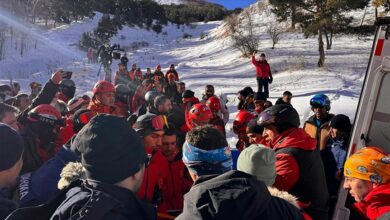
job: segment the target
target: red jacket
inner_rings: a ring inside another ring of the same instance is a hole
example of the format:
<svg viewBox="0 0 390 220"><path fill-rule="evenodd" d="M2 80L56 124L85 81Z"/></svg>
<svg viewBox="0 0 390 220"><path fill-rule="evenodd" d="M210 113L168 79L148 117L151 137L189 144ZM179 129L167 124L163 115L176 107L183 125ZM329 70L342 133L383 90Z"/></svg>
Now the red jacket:
<svg viewBox="0 0 390 220"><path fill-rule="evenodd" d="M174 160L168 162L169 166L169 173L172 184L172 192L171 199L169 202L169 210L182 210L183 208L184 198L184 194L188 192L192 186L193 182L189 176L188 171L181 158L177 156Z"/></svg>
<svg viewBox="0 0 390 220"><path fill-rule="evenodd" d="M390 183L386 183L388 184L381 185L375 188L365 196L364 200L360 202L355 203L354 206L361 214L371 220L374 220L380 217L385 214L385 213L390 212Z"/></svg>
<svg viewBox="0 0 390 220"><path fill-rule="evenodd" d="M296 184L300 177L299 168L298 164L296 160L292 155L288 154L277 154L276 159L276 171L277 175L275 181L274 186L280 190L285 191L289 190ZM270 145L274 150L280 149L286 147L294 147L299 148L305 150L316 150L316 140L312 138L302 129L290 129L281 133Z"/></svg>
<svg viewBox="0 0 390 220"><path fill-rule="evenodd" d="M164 156L162 155L161 151L156 151L153 155L149 163L149 166L145 169L143 181L141 186L137 194L140 199L144 199L153 204L158 203L158 211L163 213L167 211L169 207L169 201L171 201L172 191L173 190L172 185L171 179L169 177L169 171L168 162ZM148 154L152 153L150 149L147 148L146 150ZM160 201L155 201L158 196Z"/></svg>
<svg viewBox="0 0 390 220"><path fill-rule="evenodd" d="M270 67L266 60L262 61L256 61L255 56L252 56L252 63L256 68L257 77L260 78L264 79L268 79L270 76Z"/></svg>

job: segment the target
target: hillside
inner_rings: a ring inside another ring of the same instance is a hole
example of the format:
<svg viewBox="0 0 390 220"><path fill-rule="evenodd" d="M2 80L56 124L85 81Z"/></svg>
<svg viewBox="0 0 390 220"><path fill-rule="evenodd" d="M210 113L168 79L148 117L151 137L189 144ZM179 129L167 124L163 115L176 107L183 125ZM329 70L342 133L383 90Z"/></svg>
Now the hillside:
<svg viewBox="0 0 390 220"><path fill-rule="evenodd" d="M259 38L261 51L265 52L274 74L274 82L270 87L270 100L274 101L286 90L290 90L294 96L292 103L300 114L302 121L310 115L309 100L312 95L321 92L329 95L332 101L332 113L344 113L353 118L355 113L370 53L373 37L360 37L340 35L335 36L333 48L326 51L326 68L317 68L316 64L318 57L316 37L305 39L302 33L296 32L282 34L280 42L274 50L270 49L272 45L268 34L264 31L267 23L272 17L254 10L255 22L259 28L256 34ZM129 63L135 63L143 69L161 64L165 71L170 63L175 63L182 80L187 83L187 88L194 90L197 96L201 97L205 84L214 84L217 94L222 94L227 97L231 120L227 126L229 143L233 145L235 141L235 136L231 131L231 123L236 113L236 92L247 85L256 89L255 72L250 60L242 57L239 51L231 47L231 39L219 36L225 31L223 22L218 22L198 23L178 29L176 25L170 25L164 28L160 35L144 30L126 27L111 41L129 49L134 42L146 42L146 46L133 49L128 51ZM98 75L100 65L87 63L85 52L78 49L76 45L82 33L94 28L101 15L98 14L94 19L86 20L68 25L64 25L48 31L33 28L28 28L30 46L23 57L16 51L12 49L12 44L7 44L7 58L0 62L0 83L8 83L9 77L21 82L23 91L28 91L28 83L33 80L43 83L49 78L48 72L60 67L66 70L73 70L77 88L77 94L90 93L93 85L103 74ZM183 33L193 36L183 40ZM33 49L35 41L39 42L37 49ZM116 69L116 62L111 66Z"/></svg>

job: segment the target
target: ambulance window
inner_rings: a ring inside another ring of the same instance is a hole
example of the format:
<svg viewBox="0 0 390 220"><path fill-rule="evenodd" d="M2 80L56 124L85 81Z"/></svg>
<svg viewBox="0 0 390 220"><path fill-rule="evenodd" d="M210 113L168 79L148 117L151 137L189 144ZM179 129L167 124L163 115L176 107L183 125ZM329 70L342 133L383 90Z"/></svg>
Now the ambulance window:
<svg viewBox="0 0 390 220"><path fill-rule="evenodd" d="M373 118L368 134L369 141L367 142L367 146L377 146L383 149L387 152L390 152L390 73L386 73L382 79L381 87L379 91L378 97L374 112Z"/></svg>

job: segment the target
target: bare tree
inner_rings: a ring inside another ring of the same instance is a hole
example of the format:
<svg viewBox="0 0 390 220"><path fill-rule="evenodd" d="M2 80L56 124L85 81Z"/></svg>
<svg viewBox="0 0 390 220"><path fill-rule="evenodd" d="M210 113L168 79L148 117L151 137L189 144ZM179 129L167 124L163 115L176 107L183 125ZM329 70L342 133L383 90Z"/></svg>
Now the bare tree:
<svg viewBox="0 0 390 220"><path fill-rule="evenodd" d="M272 49L275 49L275 45L279 42L281 34L284 32L284 28L282 24L280 22L274 21L273 22L269 22L267 26L267 32L269 35L272 41Z"/></svg>
<svg viewBox="0 0 390 220"><path fill-rule="evenodd" d="M255 24L253 20L253 16L251 11L247 9L242 12L242 17L240 17L239 16L237 25L232 29L233 34L231 35L233 42L233 47L239 50L243 55L247 57L259 48L259 41L255 34L254 35Z"/></svg>

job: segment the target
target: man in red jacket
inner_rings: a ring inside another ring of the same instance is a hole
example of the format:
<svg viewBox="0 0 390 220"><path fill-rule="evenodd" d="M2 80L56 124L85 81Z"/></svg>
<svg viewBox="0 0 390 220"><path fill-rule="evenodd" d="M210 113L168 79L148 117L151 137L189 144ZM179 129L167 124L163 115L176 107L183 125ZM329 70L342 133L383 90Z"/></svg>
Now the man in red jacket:
<svg viewBox="0 0 390 220"><path fill-rule="evenodd" d="M266 141L268 146L275 150L276 154L276 171L277 175L274 186L280 190L288 192L297 197L301 203L306 204L303 209L314 219L324 220L328 219L328 202L329 198L323 164L321 158L320 153L316 148L316 140L308 135L303 129L299 128L300 122L299 116L297 112L293 107L283 104L279 104L268 108L261 113L258 120L258 125L264 127L263 135Z"/></svg>
<svg viewBox="0 0 390 220"><path fill-rule="evenodd" d="M273 80L270 67L266 59L265 60L265 55L263 52L260 56L259 61L258 59L257 61L255 57L256 53L255 51L252 55L252 63L256 68L256 76L258 87L258 92L263 92L263 86L264 88L264 92L266 95L268 99L269 96L269 84L271 84Z"/></svg>
<svg viewBox="0 0 390 220"><path fill-rule="evenodd" d="M122 115L120 110L115 104L115 89L114 85L107 81L99 81L94 85L93 92L93 96L89 104L88 109L91 110L91 116L95 116L95 115L104 113L109 114L111 114L117 116L125 116L123 115Z"/></svg>
<svg viewBox="0 0 390 220"><path fill-rule="evenodd" d="M149 160L149 164L145 171L143 181L141 187L138 192L138 197L146 200L154 205L158 208L158 211L163 213L167 211L169 207L169 202L173 200L171 197L173 188L171 179L169 177L169 168L167 159L163 155L161 151L162 142L162 138L164 134L164 129L168 123L165 116L148 113L139 117L134 125L134 128L138 134L143 138L145 145L145 149L148 155Z"/></svg>
<svg viewBox="0 0 390 220"><path fill-rule="evenodd" d="M162 148L161 146L162 153L168 161L170 178L172 181L172 186L174 190L171 191L172 195L171 196L171 201L169 201L169 209L173 211L179 211L183 209L184 194L188 192L191 187L193 182L190 177L187 169L184 164L182 160L182 156L180 148L177 147L177 137L175 131L172 129L165 129L165 133L162 139Z"/></svg>
<svg viewBox="0 0 390 220"><path fill-rule="evenodd" d="M358 151L346 160L344 167L345 167L344 172L345 178L344 187L357 202L353 205L354 210L357 210L359 215L359 219L368 219L372 220L379 219L389 219L390 207L390 155L386 153L382 150L376 147L365 147Z"/></svg>

